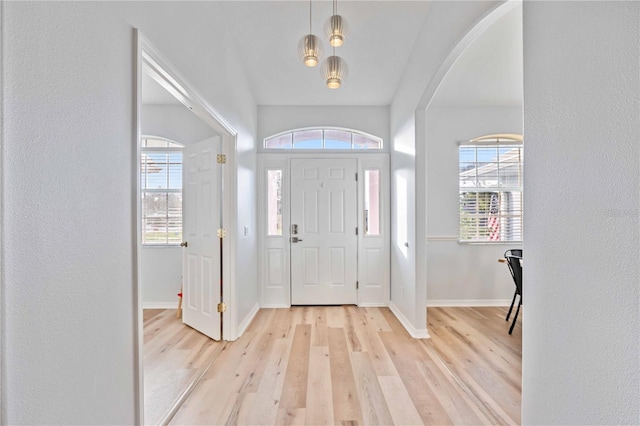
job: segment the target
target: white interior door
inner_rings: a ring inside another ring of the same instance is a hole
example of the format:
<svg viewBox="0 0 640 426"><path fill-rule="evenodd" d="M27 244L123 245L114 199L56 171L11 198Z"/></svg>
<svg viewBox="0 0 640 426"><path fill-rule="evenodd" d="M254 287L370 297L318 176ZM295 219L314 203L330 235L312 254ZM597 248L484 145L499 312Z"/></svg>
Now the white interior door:
<svg viewBox="0 0 640 426"><path fill-rule="evenodd" d="M221 198L221 181L217 158L220 146L219 139L205 141L186 147L184 151L183 180L183 240L187 245L183 250L183 323L216 340L221 339L221 314L217 312L217 305L220 301L221 258L220 240L216 232L220 226Z"/></svg>
<svg viewBox="0 0 640 426"><path fill-rule="evenodd" d="M291 159L291 303L295 305L314 305L357 304L357 192L356 177L357 165L355 159Z"/></svg>

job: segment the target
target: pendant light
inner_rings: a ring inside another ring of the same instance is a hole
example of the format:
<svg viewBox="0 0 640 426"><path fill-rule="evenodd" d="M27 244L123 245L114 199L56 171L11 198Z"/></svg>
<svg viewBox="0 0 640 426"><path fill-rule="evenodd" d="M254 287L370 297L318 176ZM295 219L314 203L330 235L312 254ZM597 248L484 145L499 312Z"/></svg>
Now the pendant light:
<svg viewBox="0 0 640 426"><path fill-rule="evenodd" d="M310 29L308 34L304 36L300 43L300 48L303 61L305 65L309 67L315 67L318 63L319 57L321 53L321 43L319 38L312 34L312 5L311 0L309 2L309 23Z"/></svg>
<svg viewBox="0 0 640 426"><path fill-rule="evenodd" d="M347 73L347 66L345 61L340 57L335 55L335 46L334 51L332 56L328 57L325 61L323 65L323 74L328 88L332 89L336 89L340 87L346 77Z"/></svg>
<svg viewBox="0 0 640 426"><path fill-rule="evenodd" d="M343 45L344 39L346 35L347 29L346 21L337 13L337 0L333 0L333 14L329 20L327 24L327 31L329 38L330 45L333 47L339 47Z"/></svg>

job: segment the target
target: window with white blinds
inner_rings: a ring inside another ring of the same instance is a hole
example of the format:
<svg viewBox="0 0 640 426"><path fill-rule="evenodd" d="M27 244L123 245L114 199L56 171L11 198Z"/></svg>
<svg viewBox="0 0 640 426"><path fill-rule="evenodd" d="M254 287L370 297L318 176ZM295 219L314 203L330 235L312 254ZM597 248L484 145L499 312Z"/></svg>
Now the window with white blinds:
<svg viewBox="0 0 640 426"><path fill-rule="evenodd" d="M182 240L182 183L183 145L166 139L155 137L142 137L141 142L141 174L140 178L141 192L142 240L142 245L171 245L180 244Z"/></svg>
<svg viewBox="0 0 640 426"><path fill-rule="evenodd" d="M480 242L484 243L501 242L521 242L523 238L523 148L522 137L518 135L498 136L492 135L459 144L459 242Z"/></svg>

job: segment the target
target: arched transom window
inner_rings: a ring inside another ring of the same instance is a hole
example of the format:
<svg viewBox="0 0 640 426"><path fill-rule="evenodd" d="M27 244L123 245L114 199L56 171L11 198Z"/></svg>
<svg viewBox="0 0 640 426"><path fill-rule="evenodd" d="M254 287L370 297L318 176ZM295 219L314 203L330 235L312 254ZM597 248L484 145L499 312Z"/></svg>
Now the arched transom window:
<svg viewBox="0 0 640 426"><path fill-rule="evenodd" d="M382 139L375 136L351 129L322 127L324 128L310 128L298 129L281 133L265 138L264 143L264 148L269 149L299 149L322 150L382 150Z"/></svg>

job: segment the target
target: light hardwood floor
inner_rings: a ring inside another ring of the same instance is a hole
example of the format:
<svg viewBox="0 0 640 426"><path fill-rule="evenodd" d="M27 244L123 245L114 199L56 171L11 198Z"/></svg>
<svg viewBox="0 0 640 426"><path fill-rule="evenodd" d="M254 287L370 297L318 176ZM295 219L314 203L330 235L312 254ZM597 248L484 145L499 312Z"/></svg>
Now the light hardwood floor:
<svg viewBox="0 0 640 426"><path fill-rule="evenodd" d="M168 418L173 408L180 400L185 391L189 390L189 385L213 362L226 343L215 342L196 331L182 324L181 320L176 318L176 310L170 310L150 309L143 312L144 354L144 404L145 424L154 425L160 424Z"/></svg>
<svg viewBox="0 0 640 426"><path fill-rule="evenodd" d="M198 351L199 366L206 362L205 352L210 351L216 359L172 419L171 424L266 424L401 424L405 425L422 424L520 424L521 368L521 327L517 326L509 337L504 308L428 308L430 340L413 340L387 308L338 307L294 307L290 309L262 309L244 334L236 343L210 343ZM165 351L172 352L177 345L173 344ZM167 319L176 311L167 311ZM156 352L164 345L156 345Z"/></svg>

